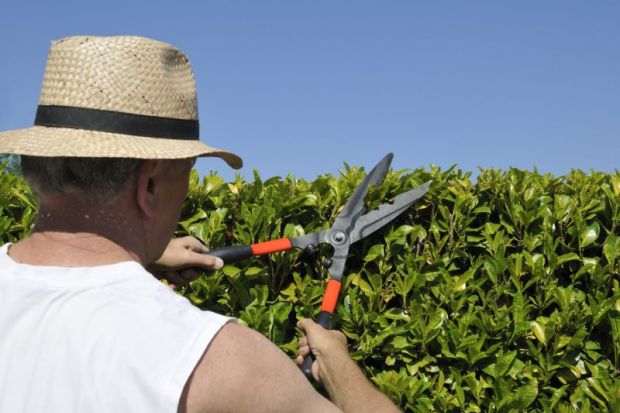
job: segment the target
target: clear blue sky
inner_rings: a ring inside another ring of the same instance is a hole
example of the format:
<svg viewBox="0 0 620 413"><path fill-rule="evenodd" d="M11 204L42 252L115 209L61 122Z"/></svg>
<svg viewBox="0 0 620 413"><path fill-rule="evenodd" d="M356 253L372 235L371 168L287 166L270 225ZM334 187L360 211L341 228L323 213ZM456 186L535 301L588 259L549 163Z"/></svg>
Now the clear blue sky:
<svg viewBox="0 0 620 413"><path fill-rule="evenodd" d="M310 180L320 173L337 173L344 163L371 166L387 151L395 152L394 168L413 168L433 163L445 168L457 162L462 169L476 171L477 167L520 168L563 174L574 168L612 172L620 166L620 1L339 1L335 0L225 1L66 1L4 0L0 8L0 131L32 125L50 40L76 34L133 34L156 38L176 45L187 53L192 61L198 86L202 138L206 143L235 151L244 158L246 166L240 172L251 180L254 167L265 177L290 173ZM206 159L196 164L203 174L214 168L229 180L235 175L220 160Z"/></svg>

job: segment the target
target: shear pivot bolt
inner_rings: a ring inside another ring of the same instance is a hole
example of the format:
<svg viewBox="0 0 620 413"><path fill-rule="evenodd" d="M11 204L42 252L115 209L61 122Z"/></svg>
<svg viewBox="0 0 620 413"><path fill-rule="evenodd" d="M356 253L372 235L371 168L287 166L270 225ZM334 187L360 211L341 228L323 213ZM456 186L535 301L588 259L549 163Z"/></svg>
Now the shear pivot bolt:
<svg viewBox="0 0 620 413"><path fill-rule="evenodd" d="M345 242L347 237L345 233L341 231L334 231L331 236L333 242L337 244L340 244Z"/></svg>

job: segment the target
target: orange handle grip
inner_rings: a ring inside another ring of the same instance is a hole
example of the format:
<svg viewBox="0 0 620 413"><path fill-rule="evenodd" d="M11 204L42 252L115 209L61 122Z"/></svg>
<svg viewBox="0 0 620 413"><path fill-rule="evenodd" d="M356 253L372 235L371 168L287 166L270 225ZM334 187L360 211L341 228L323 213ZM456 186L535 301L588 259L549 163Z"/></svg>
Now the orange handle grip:
<svg viewBox="0 0 620 413"><path fill-rule="evenodd" d="M251 245L252 252L254 256L268 254L283 251L290 250L292 247L291 241L287 238L268 241Z"/></svg>
<svg viewBox="0 0 620 413"><path fill-rule="evenodd" d="M333 314L338 301L339 292L341 287L341 281L331 280L328 282L321 307L321 310Z"/></svg>

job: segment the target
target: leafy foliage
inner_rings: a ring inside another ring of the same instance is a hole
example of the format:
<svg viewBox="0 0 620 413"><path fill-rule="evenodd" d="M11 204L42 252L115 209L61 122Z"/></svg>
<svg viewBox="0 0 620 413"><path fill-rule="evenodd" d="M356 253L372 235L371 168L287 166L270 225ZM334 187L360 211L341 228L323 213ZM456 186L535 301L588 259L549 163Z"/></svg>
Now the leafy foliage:
<svg viewBox="0 0 620 413"><path fill-rule="evenodd" d="M4 155L0 154L0 164L2 164L2 169L7 172L13 174L20 175L21 173L20 163L20 159L18 155Z"/></svg>
<svg viewBox="0 0 620 413"><path fill-rule="evenodd" d="M523 170L481 170L475 183L469 174L455 168L444 171L434 168L390 172L381 187L371 188L367 200L369 210L430 179L434 183L426 197L384 229L352 246L347 263L346 277L334 324L347 335L353 356L372 380L407 412L620 411L620 174L573 171L562 178ZM361 168L346 166L340 177L323 174L310 183L292 176L263 179L256 172L252 183L239 178L229 183L214 174L201 178L193 171L189 192L177 233L194 235L212 248L297 236L329 227L343 204L365 174ZM242 322L262 332L292 356L296 350L295 320L317 314L327 276L318 257L296 251L255 258L200 277L183 292L195 305L238 317ZM4 242L21 237L30 225L33 210L31 197L19 179L5 173L0 181L0 237ZM324 247L319 254L330 255Z"/></svg>
<svg viewBox="0 0 620 413"><path fill-rule="evenodd" d="M14 160L5 160L0 161L0 243L15 242L29 233L36 214L36 206L34 198L29 188L17 173Z"/></svg>

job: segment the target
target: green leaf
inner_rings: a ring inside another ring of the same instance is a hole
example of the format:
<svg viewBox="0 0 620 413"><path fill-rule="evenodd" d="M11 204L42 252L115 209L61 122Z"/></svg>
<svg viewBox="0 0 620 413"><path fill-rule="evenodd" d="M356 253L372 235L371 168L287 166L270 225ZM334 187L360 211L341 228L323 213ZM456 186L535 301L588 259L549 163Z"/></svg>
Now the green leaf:
<svg viewBox="0 0 620 413"><path fill-rule="evenodd" d="M255 277L262 273L264 273L264 269L257 267L250 267L243 272L244 276L251 278Z"/></svg>
<svg viewBox="0 0 620 413"><path fill-rule="evenodd" d="M424 335L428 334L432 331L437 329L441 327L444 322L448 317L446 311L442 309L438 309L432 313L424 329Z"/></svg>
<svg viewBox="0 0 620 413"><path fill-rule="evenodd" d="M282 302L275 304L270 313L273 320L282 325L286 320L287 321L291 312L292 308L292 303Z"/></svg>
<svg viewBox="0 0 620 413"><path fill-rule="evenodd" d="M397 336L392 339L391 343L394 349L398 351L411 347L411 345L408 340L407 337L403 336Z"/></svg>
<svg viewBox="0 0 620 413"><path fill-rule="evenodd" d="M593 243L598 239L600 231L600 227L598 223L599 222L595 222L590 225L583 228L580 234L580 248L584 248Z"/></svg>
<svg viewBox="0 0 620 413"><path fill-rule="evenodd" d="M434 362L435 360L433 357L429 356L425 356L425 357L418 361L412 364L407 366L407 370L410 375L413 376L417 374L419 370L420 369L425 367Z"/></svg>
<svg viewBox="0 0 620 413"><path fill-rule="evenodd" d="M179 226L180 224L185 230L185 231L189 232L188 227L192 224L197 221L203 219L207 217L207 213L203 210L202 209L198 209L196 213L189 218L185 220L179 222Z"/></svg>
<svg viewBox="0 0 620 413"><path fill-rule="evenodd" d="M498 357L495 366L495 377L502 377L508 374L512 366L512 365L516 358L517 353L516 351L512 351Z"/></svg>
<svg viewBox="0 0 620 413"><path fill-rule="evenodd" d="M484 213L491 213L491 211L490 207L486 206L481 206L474 209L473 211L475 214Z"/></svg>
<svg viewBox="0 0 620 413"><path fill-rule="evenodd" d="M531 321L532 331L534 335L539 341L545 345L547 344L547 338L545 328L545 326L536 321L533 321L532 323Z"/></svg>
<svg viewBox="0 0 620 413"><path fill-rule="evenodd" d="M592 305L591 308L594 313L593 316L593 322L592 320L593 325L598 325L601 320L611 311L613 310L617 300L620 299L620 297L615 297L615 296L607 299L603 301L597 305Z"/></svg>
<svg viewBox="0 0 620 413"><path fill-rule="evenodd" d="M574 252L570 252L562 255L558 257L557 265L561 265L567 262L580 260L580 259L579 255Z"/></svg>
<svg viewBox="0 0 620 413"><path fill-rule="evenodd" d="M603 252L608 262L613 263L620 255L620 237L613 234L609 234L606 239L603 245Z"/></svg>
<svg viewBox="0 0 620 413"><path fill-rule="evenodd" d="M305 235L305 233L304 228L300 225L296 225L289 223L287 223L284 230L284 237L291 238L296 238Z"/></svg>
<svg viewBox="0 0 620 413"><path fill-rule="evenodd" d="M400 296L406 297L409 293L413 287L417 278L417 273L404 273L398 272L395 276L394 288L396 293L402 295Z"/></svg>
<svg viewBox="0 0 620 413"><path fill-rule="evenodd" d="M507 406L509 410L521 411L525 411L536 399L538 395L538 384L536 380L531 380L528 384L523 386L519 387L516 391L510 398L511 399Z"/></svg>
<svg viewBox="0 0 620 413"><path fill-rule="evenodd" d="M390 232L388 235L387 239L389 242L393 242L399 240L404 239L408 236L407 235L414 231L414 227L410 225L401 225L396 229Z"/></svg>
<svg viewBox="0 0 620 413"><path fill-rule="evenodd" d="M409 314L402 309L400 308L390 308L382 314L382 316L388 319L393 320L399 320L408 321L410 318Z"/></svg>
<svg viewBox="0 0 620 413"><path fill-rule="evenodd" d="M268 287L264 285L260 285L258 286L250 289L250 293L254 298L255 300L255 304L262 307L266 304L268 298L269 292Z"/></svg>
<svg viewBox="0 0 620 413"><path fill-rule="evenodd" d="M461 291L465 289L469 280L475 275L477 271L480 266L481 262L480 261L471 267L462 275L458 278L454 285L453 290L454 292Z"/></svg>
<svg viewBox="0 0 620 413"><path fill-rule="evenodd" d="M231 265L226 265L222 268L222 272L226 275L230 277L237 277L240 272L240 270L238 267Z"/></svg>
<svg viewBox="0 0 620 413"><path fill-rule="evenodd" d="M620 196L620 175L611 175L610 178L612 185L613 191L616 196Z"/></svg>
<svg viewBox="0 0 620 413"><path fill-rule="evenodd" d="M206 176L203 188L206 193L214 192L221 188L224 184L224 180L220 177L215 175L211 175L207 177Z"/></svg>
<svg viewBox="0 0 620 413"><path fill-rule="evenodd" d="M366 296L369 297L374 295L374 291L370 284L368 282L361 278L360 274L354 274L347 277L347 281L351 283L353 285L359 287Z"/></svg>
<svg viewBox="0 0 620 413"><path fill-rule="evenodd" d="M368 252L364 258L364 262L371 262L384 257L384 245L382 244L375 244L370 248Z"/></svg>

